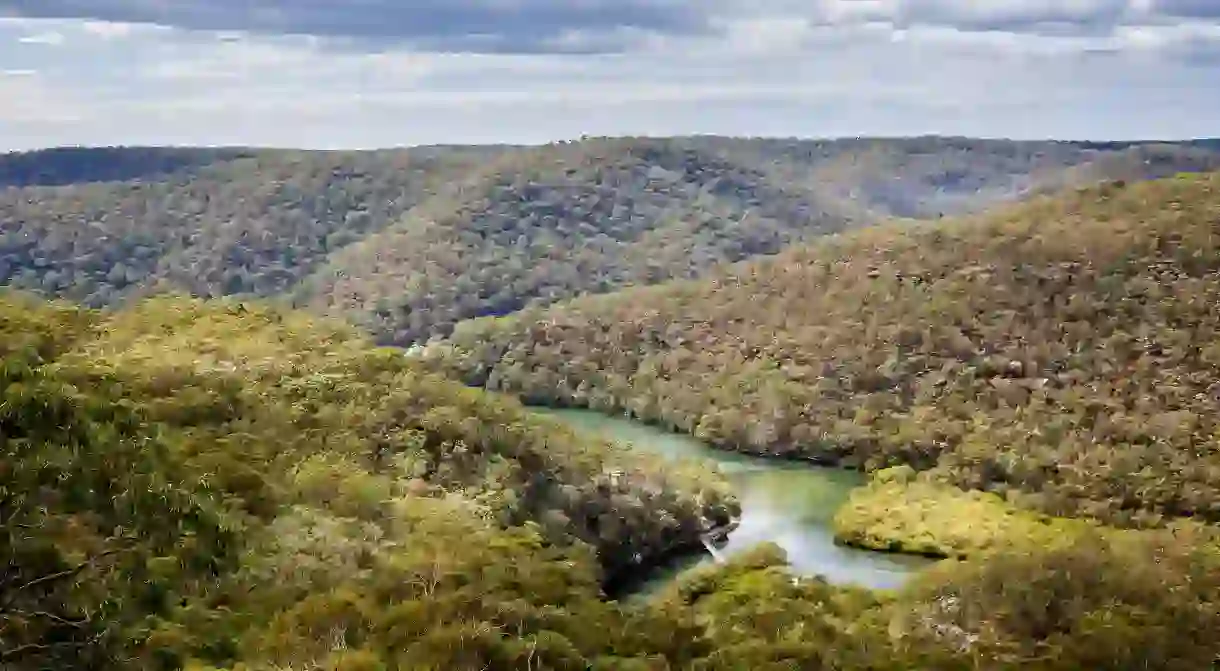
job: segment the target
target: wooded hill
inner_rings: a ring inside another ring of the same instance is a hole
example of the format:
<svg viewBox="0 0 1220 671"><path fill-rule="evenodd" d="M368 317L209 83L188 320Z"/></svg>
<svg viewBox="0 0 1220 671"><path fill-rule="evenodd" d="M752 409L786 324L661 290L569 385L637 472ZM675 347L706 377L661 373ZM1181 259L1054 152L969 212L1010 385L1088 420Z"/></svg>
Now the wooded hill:
<svg viewBox="0 0 1220 671"><path fill-rule="evenodd" d="M143 148L65 149L0 156L0 283L102 307L167 289L205 296L275 297L359 323L383 343L408 344L448 333L457 321L635 285L698 276L719 264L775 253L787 246L894 215L927 218L984 207L1056 186L1116 176L1131 180L1220 166L1218 149L1205 143L1110 145L947 138L812 140L697 137L596 139L537 147L430 147L362 152Z"/></svg>
<svg viewBox="0 0 1220 671"><path fill-rule="evenodd" d="M647 458L579 435L528 413L516 403L417 371L396 351L374 350L345 326L238 303L207 304L189 299L158 297L109 316L0 293L0 440L0 548L9 563L0 580L0 659L21 658L64 668L86 648L92 655L129 653L131 641L148 635L184 655L200 637L229 634L211 629L227 602L250 585L266 589L267 603L248 602L228 625L254 626L264 608L284 608L390 571L427 571L409 579L426 592L463 575L435 555L447 544L462 552L460 561L492 561L484 553L506 552L500 571L528 570L510 556L550 545L539 557L591 553L572 577L595 590L601 580L657 561L667 553L700 546L700 534L731 521L738 506L716 475L696 468L662 470Z"/></svg>
<svg viewBox="0 0 1220 671"><path fill-rule="evenodd" d="M434 365L469 382L542 403L623 411L729 449L874 468L905 463L949 485L998 493L1018 505L1057 515L1088 517L1117 525L1156 526L1179 516L1220 523L1220 312L1220 174L1212 173L1129 185L1106 184L960 221L870 228L719 271L705 278L580 299L550 308L461 324L446 345L428 350Z"/></svg>
<svg viewBox="0 0 1220 671"><path fill-rule="evenodd" d="M1205 669L1220 653L1220 566L1213 548L1178 535L1148 533L1122 545L1085 540L1068 547L1005 553L933 570L896 595L832 586L819 579L793 579L774 545L686 577L653 601L608 602L599 589L600 578L617 566L638 570L659 551L730 515L735 505L712 473L657 465L525 412L516 402L423 373L397 351L375 350L344 326L250 304L159 297L108 315L0 293L0 608L0 667L21 671L49 669L238 671L323 670L719 671L972 669Z"/></svg>
<svg viewBox="0 0 1220 671"><path fill-rule="evenodd" d="M531 304L545 304L582 294L697 275L715 264L775 253L792 243L864 222L833 205L827 208L807 186L770 179L769 168L691 148L670 140L589 141L506 155L447 194L412 209L400 222L339 252L300 286L301 304L338 315L356 315L358 322L393 342L409 343L448 333L456 322L478 316L508 314Z"/></svg>
<svg viewBox="0 0 1220 671"><path fill-rule="evenodd" d="M146 171L139 179L0 189L0 283L102 307L158 289L172 288L203 296L247 294L267 296L284 292L336 250L388 225L447 181L468 171L479 158L455 151L438 158L395 152L247 152L235 158L211 160L215 154L170 150L111 150L101 154L115 163L99 173ZM72 162L59 168L60 155L50 151L42 181L53 183L88 171ZM18 155L0 165L22 165L28 174L36 160ZM166 162L186 166L158 174Z"/></svg>

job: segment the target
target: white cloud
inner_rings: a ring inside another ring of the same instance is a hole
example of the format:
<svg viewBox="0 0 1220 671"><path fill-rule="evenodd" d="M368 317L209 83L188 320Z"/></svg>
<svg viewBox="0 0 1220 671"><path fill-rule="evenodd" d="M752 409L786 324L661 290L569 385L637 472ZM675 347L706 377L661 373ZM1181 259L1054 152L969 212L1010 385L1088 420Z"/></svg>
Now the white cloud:
<svg viewBox="0 0 1220 671"><path fill-rule="evenodd" d="M1141 48L1170 48L1187 42L1200 41L1211 41L1220 44L1220 24L1192 21L1166 25L1149 25L1121 26L1116 31L1116 38L1122 43Z"/></svg>
<svg viewBox="0 0 1220 671"><path fill-rule="evenodd" d="M59 46L63 44L65 40L64 36L60 33L56 32L46 32L27 35L18 38L18 42L25 44L55 46Z"/></svg>
<svg viewBox="0 0 1220 671"><path fill-rule="evenodd" d="M728 50L741 54L768 54L799 51L806 42L813 37L813 25L804 17L783 16L779 17L764 17L725 22L723 26Z"/></svg>
<svg viewBox="0 0 1220 671"><path fill-rule="evenodd" d="M621 29L611 36L570 31L556 53L439 53L379 42L209 32L63 19L0 21L0 124L3 149L58 144L241 144L331 147L453 142L532 142L579 135L704 133L820 136L936 133L1028 137L1173 137L1216 134L1211 112L1220 104L1220 62L1207 57L1220 52L1220 29L1209 19L1120 21L1108 30L1060 30L998 25L1017 11L998 6L953 22L890 22L918 3L881 0L825 0L813 4L770 0L749 11L722 11L711 33L683 35ZM54 33L62 37L59 49L34 49L19 43L20 38ZM1085 2L1052 10L1036 2L1026 9L1081 13L1101 6ZM612 38L624 50L599 54L590 45ZM938 0L941 13L960 10Z"/></svg>
<svg viewBox="0 0 1220 671"><path fill-rule="evenodd" d="M868 22L892 20L898 15L900 3L895 0L826 0L813 3L816 8L819 18L834 24Z"/></svg>
<svg viewBox="0 0 1220 671"><path fill-rule="evenodd" d="M83 21L80 25L82 31L88 34L104 40L115 40L129 37L136 32L159 28L148 24L140 24L106 21Z"/></svg>
<svg viewBox="0 0 1220 671"><path fill-rule="evenodd" d="M0 127L20 129L23 125L30 124L54 125L75 123L83 121L84 117L75 111L70 98L48 86L46 81L36 73L21 71L6 72L4 77L0 77L0 99L5 103L0 108Z"/></svg>

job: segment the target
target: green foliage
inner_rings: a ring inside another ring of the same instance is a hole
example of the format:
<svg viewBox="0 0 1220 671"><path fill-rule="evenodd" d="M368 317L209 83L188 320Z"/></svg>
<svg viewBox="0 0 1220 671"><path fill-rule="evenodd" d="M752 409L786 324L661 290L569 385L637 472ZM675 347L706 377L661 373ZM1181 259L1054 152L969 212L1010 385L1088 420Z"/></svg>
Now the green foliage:
<svg viewBox="0 0 1220 671"><path fill-rule="evenodd" d="M252 156L255 152L238 149L171 148L167 147L60 147L37 151L0 154L0 187L49 186L62 186L80 183L102 182L153 178L195 170L216 162Z"/></svg>
<svg viewBox="0 0 1220 671"><path fill-rule="evenodd" d="M105 307L167 289L202 296L281 297L358 322L383 342L404 345L449 333L458 321L630 286L700 276L720 264L775 253L790 245L894 215L922 218L977 209L1055 186L1115 178L1132 180L1220 166L1219 152L1202 145L1179 144L1099 147L1067 142L1012 142L954 138L782 140L701 137L594 139L535 147L434 147L357 152L166 148L72 148L0 156L0 284Z"/></svg>
<svg viewBox="0 0 1220 671"><path fill-rule="evenodd" d="M1217 385L1220 277L1220 176L1207 173L1133 185L1110 184L1016 206L979 219L901 227L875 227L690 281L577 300L552 309L462 324L449 342L430 347L423 357L453 376L540 402L626 411L729 449L874 468L904 464L957 488L991 492L1019 507L1054 515L1092 518L1117 526L1154 527L1181 516L1220 522L1220 389Z"/></svg>
<svg viewBox="0 0 1220 671"><path fill-rule="evenodd" d="M1006 669L1070 670L1081 669L1208 669L1220 653L1214 632L1220 617L1220 556L1212 534L1183 533L1143 532L1112 541L1085 534L1051 549L1031 545L932 568L899 593L883 594L832 586L816 579L795 580L782 569L782 557L766 547L724 565L701 570L687 576L660 598L671 608L689 608L712 642L712 650L690 666L701 669L868 669L876 671Z"/></svg>
<svg viewBox="0 0 1220 671"><path fill-rule="evenodd" d="M864 140L856 151L847 151L814 166L813 177L837 196L861 201L868 210L881 214L922 219L979 212L1003 202L1109 180L1136 181L1168 177L1181 172L1204 172L1220 168L1220 156L1213 147L1189 143L1149 143L1101 146L1069 142L1023 142L927 137L879 142Z"/></svg>
<svg viewBox="0 0 1220 671"><path fill-rule="evenodd" d="M301 304L353 316L382 339L403 345L448 333L459 320L513 312L529 305L543 305L584 293L598 293L633 284L650 284L673 278L694 277L716 264L779 251L792 242L844 229L852 218L835 203L818 201L817 194L804 185L775 179L769 166L694 146L685 140L632 138L553 145L504 156L466 179L462 185L411 210L403 220L339 253L296 292Z"/></svg>
<svg viewBox="0 0 1220 671"><path fill-rule="evenodd" d="M1214 633L1220 621L1220 558L1214 545L1199 545L1186 535L1155 532L1136 534L1118 543L1089 535L1054 549L1017 549L989 555L983 560L940 567L904 592L888 609L887 634L897 649L896 657L931 668L1048 669L1204 669L1214 664L1220 652Z"/></svg>
<svg viewBox="0 0 1220 671"><path fill-rule="evenodd" d="M1220 594L1217 534L1198 525L1097 539L1085 534L1047 549L1034 544L932 570L900 593L880 594L790 575L781 550L765 545L728 563L688 573L655 599L624 604L605 600L599 586L610 570L637 570L667 550L688 542L735 505L716 478L695 468L675 473L526 413L516 402L423 373L398 352L373 349L344 327L256 305L162 298L106 315L7 296L0 305L0 331L16 338L2 358L0 500L0 663L7 669L190 669L194 671L576 669L825 669L830 670L1203 668L1215 658ZM876 486L910 486L915 475L909 470L880 475Z"/></svg>
<svg viewBox="0 0 1220 671"><path fill-rule="evenodd" d="M0 188L0 283L101 307L166 286L204 296L247 294L268 296L283 292L337 249L388 225L455 175L470 169L478 153L455 150L438 157L429 152L299 152L291 151L205 152L178 156L154 150L76 150L92 153L69 162L54 152L0 158L0 181L7 164L23 188Z"/></svg>
<svg viewBox="0 0 1220 671"><path fill-rule="evenodd" d="M995 551L1026 551L1028 547L1051 548L1070 544L1085 534L1102 532L1098 526L1082 520L1052 517L1013 506L995 494L981 491L965 491L941 484L918 480L907 482L895 477L893 471L910 468L901 466L878 471L869 485L853 491L848 501L836 514L834 524L836 539L849 545L884 551L944 557L968 557Z"/></svg>
<svg viewBox="0 0 1220 671"><path fill-rule="evenodd" d="M971 222L870 230L709 276L460 326L451 340L412 354L377 348L347 325L252 303L160 296L107 314L0 293L0 667L238 671L441 669L814 669L900 671L915 669L1203 669L1220 660L1220 550L1216 434L1218 177L1211 175L1129 187L1111 184ZM104 304L171 281L203 293L279 293L353 244L349 262L363 270L361 237L384 244L416 226L389 221L468 161L506 153L472 181L476 194L440 195L469 209L446 223L441 245L472 242L464 216L510 228L535 246L583 239L588 214L632 243L576 269L601 269L650 246L674 255L642 276L598 275L600 284L527 282L512 289L536 302L704 271L705 263L757 254L781 221L843 222L859 214L819 189L799 187L850 150L889 153L912 165L915 192L953 181L920 156L949 148L968 154L971 141L814 143L712 139L587 142L575 147L370 153L146 154L112 173L149 181L0 190L1 259L20 285ZM958 555L895 593L875 593L792 576L773 545L686 575L655 599L627 604L606 600L600 585L689 547L739 511L724 481L696 466L667 465L588 438L529 412L517 401L439 377L422 363L537 401L624 410L726 447L882 469L839 516L840 535L854 543ZM377 290L385 338L404 340L447 330L447 319L501 309L477 288L462 307L407 292L437 316L397 322L392 282ZM927 212L928 202L869 186L862 210ZM77 181L71 157L44 176L16 162L14 184ZM750 206L765 225L728 230L711 224ZM1001 177L959 180L960 194L1004 190ZM1067 147L1052 160L1083 166L1103 150ZM694 219L670 218L692 189L705 190ZM1130 158L1168 152L1158 171L1182 157L1168 149L1110 147ZM502 240L472 247L497 270ZM834 216L801 220L803 207L834 202ZM319 209L288 216L282 204L307 202ZM1076 517L1156 530L1118 531ZM531 256L540 273L572 270ZM568 182L552 189L556 160ZM1026 164L1020 151L998 164Z"/></svg>
<svg viewBox="0 0 1220 671"><path fill-rule="evenodd" d="M234 566L239 540L207 485L191 475L176 453L176 436L162 434L135 406L106 394L105 387L81 391L47 366L34 365L13 355L0 359L0 555L6 562L0 576L0 660L6 668L94 667L127 661L137 652L149 627L165 616L173 603ZM62 315L48 308L51 318Z"/></svg>
<svg viewBox="0 0 1220 671"><path fill-rule="evenodd" d="M594 443L526 411L517 403L422 373L396 351L375 349L343 326L256 305L162 297L107 315L6 296L0 306L0 332L14 335L4 356L0 418L5 454L0 464L1 556L9 559L0 588L0 655L17 669L80 665L84 668L174 667L187 662L333 668L463 668L533 659L552 668L580 667L610 646L624 656L662 654L644 643L616 642L575 624L605 618L613 631L629 630L616 606L599 601L601 580L697 542L700 533L734 511L736 505L719 480L694 466L669 474L609 443Z"/></svg>
<svg viewBox="0 0 1220 671"><path fill-rule="evenodd" d="M46 303L34 296L8 291L0 292L0 356L12 363L20 360L30 366L52 359L71 346L74 340L87 332L92 320L75 306L57 303Z"/></svg>

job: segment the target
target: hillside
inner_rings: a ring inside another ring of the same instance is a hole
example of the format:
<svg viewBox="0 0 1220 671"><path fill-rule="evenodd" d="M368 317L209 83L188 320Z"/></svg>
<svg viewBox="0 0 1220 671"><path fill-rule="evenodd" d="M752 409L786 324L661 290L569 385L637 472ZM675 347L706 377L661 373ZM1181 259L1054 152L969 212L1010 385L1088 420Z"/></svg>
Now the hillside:
<svg viewBox="0 0 1220 671"><path fill-rule="evenodd" d="M580 294L694 276L714 265L777 252L795 242L844 229L854 222L844 209L819 203L814 193L800 185L773 180L763 167L686 147L680 140L591 140L580 143L555 145L501 158L457 187L413 209L402 221L338 253L301 286L297 301L312 308L349 316L390 342L405 344L447 334L455 322L470 318L511 313L531 304L545 304Z"/></svg>
<svg viewBox="0 0 1220 671"><path fill-rule="evenodd" d="M1214 308L1220 298L1220 173L1134 184L1109 184L1011 207L979 218L936 224L879 227L835 237L767 259L724 269L707 278L582 299L553 308L459 325L448 345L428 350L434 364L471 383L516 394L534 402L624 411L730 449L862 466L910 465L937 483L996 493L1019 506L1056 515L1091 517L1115 525L1154 526L1179 516L1220 523L1220 388L1220 320Z"/></svg>
<svg viewBox="0 0 1220 671"><path fill-rule="evenodd" d="M1220 169L1220 153L1214 145L1203 143L1143 143L1100 145L1074 142L1019 142L962 138L927 137L910 139L842 141L822 160L808 161L809 155L792 157L784 164L807 165L806 181L821 185L826 197L853 202L877 218L898 217L922 219L977 213L1007 202L1108 180L1136 181L1168 177L1181 172L1203 172Z"/></svg>
<svg viewBox="0 0 1220 671"><path fill-rule="evenodd" d="M371 152L261 151L242 156L209 160L188 153L181 155L136 150L97 150L83 166L78 162L59 168L58 152L46 152L37 168L26 158L23 173L45 172L52 183L67 177L140 173L141 178L64 185L0 189L0 283L98 306L109 305L157 287L170 287L204 296L237 294L274 295L286 290L334 251L388 225L454 175L464 174L479 158L479 152L446 151L437 156L399 151ZM156 175L157 165L193 162L199 164ZM0 164L18 167L24 162L17 156ZM153 152L151 164L143 154Z"/></svg>
<svg viewBox="0 0 1220 671"><path fill-rule="evenodd" d="M0 577L0 664L15 671L55 668L220 671L428 669L433 671L619 669L902 671L909 668L965 669L985 659L993 669L1204 668L1219 653L1213 633L1220 624L1220 565L1214 552L1186 537L1148 533L1119 546L1087 541L1071 547L1018 552L932 571L898 594L877 594L790 576L774 546L687 576L655 600L626 604L605 600L598 581L616 566L640 570L641 555L687 538L734 508L712 473L659 466L530 415L513 401L425 374L396 352L374 349L344 326L250 304L159 297L108 315L0 293L0 549L7 559Z"/></svg>
<svg viewBox="0 0 1220 671"><path fill-rule="evenodd" d="M135 147L65 147L36 151L0 154L0 187L56 186L134 180L156 180L179 174L186 174L215 163L254 156L257 152L250 150L228 149Z"/></svg>
<svg viewBox="0 0 1220 671"><path fill-rule="evenodd" d="M481 534L507 556L548 541L556 555L594 550L598 565L584 560L578 579L594 590L597 581L699 543L699 534L729 521L737 506L714 475L695 469L662 472L651 462L609 444L593 442L527 413L518 404L415 371L397 353L374 350L345 327L250 305L160 297L108 316L64 306L41 305L26 297L0 294L1 425L5 453L0 475L3 553L11 559L0 583L0 655L7 667L10 645L65 634L78 643L97 633L111 643L135 633L142 624L123 615L160 602L170 609L176 598L215 599L248 581L283 580L282 592L267 595L282 605L380 572L421 570L442 542L461 544ZM46 610L60 597L67 612L13 618L18 597L24 609ZM218 594L193 589L219 570L236 582L214 586ZM85 569L98 583L75 586L71 567L93 555ZM184 645L201 632L164 630L167 645ZM408 537L418 556L393 554ZM40 579L50 586L40 597L33 587ZM29 581L28 592L9 588Z"/></svg>
<svg viewBox="0 0 1220 671"><path fill-rule="evenodd" d="M695 137L594 139L536 147L492 146L436 146L361 152L164 148L71 148L0 156L0 284L104 307L166 289L206 296L238 295L279 298L360 323L385 343L406 344L446 333L461 320L633 285L698 276L719 264L777 252L785 246L891 216L925 218L978 209L1059 185L1113 177L1133 180L1216 166L1220 151L1210 144L1123 145L940 138L818 140Z"/></svg>

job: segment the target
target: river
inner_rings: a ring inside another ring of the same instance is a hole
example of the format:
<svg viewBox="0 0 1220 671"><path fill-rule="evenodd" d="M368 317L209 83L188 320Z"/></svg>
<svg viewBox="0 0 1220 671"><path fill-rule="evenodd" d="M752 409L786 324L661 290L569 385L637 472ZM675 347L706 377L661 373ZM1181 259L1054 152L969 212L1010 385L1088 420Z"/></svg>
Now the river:
<svg viewBox="0 0 1220 671"><path fill-rule="evenodd" d="M832 582L853 584L874 588L899 587L911 573L928 564L929 559L872 552L837 545L833 540L832 521L837 508L845 502L850 490L865 483L866 476L857 472L802 463L748 456L711 448L689 436L666 432L627 418L613 417L589 410L536 409L540 412L572 427L672 459L694 459L715 464L730 481L742 505L741 523L720 551L729 556L762 542L772 542L785 549L794 572L804 575L821 575ZM709 554L700 554L656 570L637 590L647 592L666 582L683 569L714 561Z"/></svg>

